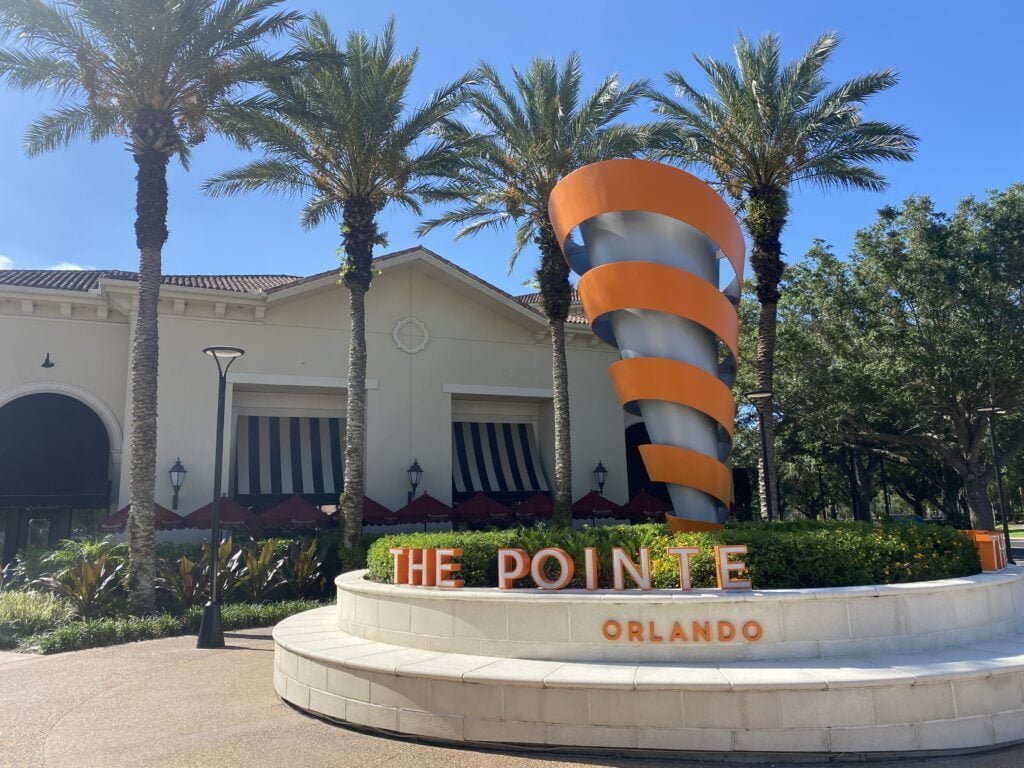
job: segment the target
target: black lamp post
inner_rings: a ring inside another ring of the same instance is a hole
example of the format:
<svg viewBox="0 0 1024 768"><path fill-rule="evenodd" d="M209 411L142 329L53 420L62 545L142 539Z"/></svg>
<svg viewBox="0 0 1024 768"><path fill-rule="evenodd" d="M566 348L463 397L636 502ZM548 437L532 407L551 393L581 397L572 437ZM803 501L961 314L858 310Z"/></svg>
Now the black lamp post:
<svg viewBox="0 0 1024 768"><path fill-rule="evenodd" d="M604 466L602 461L599 461L593 472L593 476L598 487L599 494L603 494L603 489L607 479L608 471Z"/></svg>
<svg viewBox="0 0 1024 768"><path fill-rule="evenodd" d="M765 511L769 522L773 521L772 497L771 488L771 469L769 465L769 457L765 417L765 408L773 395L772 390L756 390L742 394L754 406L758 414L761 445L763 476L762 480L766 491L765 497L766 507Z"/></svg>
<svg viewBox="0 0 1024 768"><path fill-rule="evenodd" d="M417 488L423 475L423 470L419 464L418 459L414 459L413 464L408 468L407 472L409 479L411 489L408 493L408 502L411 502L415 496Z"/></svg>
<svg viewBox="0 0 1024 768"><path fill-rule="evenodd" d="M1000 415L1005 415L1007 410L992 404L987 406L983 406L976 409L978 413L985 414L989 417L989 426L992 456L995 473L996 484L1005 542L1007 562L1015 565L1012 552L1007 510L1002 481L1001 462L997 452L995 425L995 416Z"/></svg>
<svg viewBox="0 0 1024 768"><path fill-rule="evenodd" d="M177 510L178 506L179 492L182 486L187 471L180 461L179 456L169 472L170 479L173 491L172 506L172 510Z"/></svg>
<svg viewBox="0 0 1024 768"><path fill-rule="evenodd" d="M224 646L221 615L221 609L217 592L219 540L220 536L219 515L222 469L225 397L227 372L234 360L244 354L244 349L228 346L209 346L201 351L215 359L218 370L218 398L214 468L214 491L212 509L210 560L210 601L205 605L197 641L197 648L218 648Z"/></svg>

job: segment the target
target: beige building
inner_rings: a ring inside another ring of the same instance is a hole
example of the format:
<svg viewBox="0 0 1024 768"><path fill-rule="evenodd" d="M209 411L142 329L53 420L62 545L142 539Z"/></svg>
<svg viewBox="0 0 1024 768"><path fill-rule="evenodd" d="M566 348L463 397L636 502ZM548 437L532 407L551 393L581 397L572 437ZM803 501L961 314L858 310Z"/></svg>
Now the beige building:
<svg viewBox="0 0 1024 768"><path fill-rule="evenodd" d="M407 502L407 467L417 458L424 471L420 489L449 504L481 489L506 500L549 489L553 480L550 339L534 297L513 297L425 249L415 248L379 257L367 307L368 362L366 487L368 496L392 510ZM212 499L216 397L216 366L200 349L210 344L231 344L247 350L231 369L227 397L223 492L256 507L299 493L320 504L333 502L341 488L340 435L344 428L348 334L346 293L333 270L304 278L281 275L222 276L165 276L161 299L157 502L171 508L173 495L168 471L179 456L188 471L176 509L184 515ZM50 527L34 534L52 537L89 509L115 510L127 504L130 430L129 359L136 285L133 272L10 270L0 273L0 529L8 550L27 537L26 514ZM604 495L621 504L629 497L624 416L605 371L618 354L595 338L580 316L574 318L568 335L575 498L594 489L593 469L600 460L609 471Z"/></svg>

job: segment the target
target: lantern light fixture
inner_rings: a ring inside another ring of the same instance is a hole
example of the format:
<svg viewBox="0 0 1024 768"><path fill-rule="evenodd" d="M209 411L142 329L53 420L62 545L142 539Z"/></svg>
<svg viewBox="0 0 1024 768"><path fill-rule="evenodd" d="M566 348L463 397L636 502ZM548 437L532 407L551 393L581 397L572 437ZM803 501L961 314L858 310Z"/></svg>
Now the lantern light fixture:
<svg viewBox="0 0 1024 768"><path fill-rule="evenodd" d="M173 491L172 506L172 510L177 510L178 504L179 492L183 484L185 476L188 472L181 462L179 456L176 461L169 471L170 480Z"/></svg>
<svg viewBox="0 0 1024 768"><path fill-rule="evenodd" d="M415 496L418 486L419 485L423 474L423 470L419 463L417 457L407 470L411 489L408 494L408 501L411 502Z"/></svg>

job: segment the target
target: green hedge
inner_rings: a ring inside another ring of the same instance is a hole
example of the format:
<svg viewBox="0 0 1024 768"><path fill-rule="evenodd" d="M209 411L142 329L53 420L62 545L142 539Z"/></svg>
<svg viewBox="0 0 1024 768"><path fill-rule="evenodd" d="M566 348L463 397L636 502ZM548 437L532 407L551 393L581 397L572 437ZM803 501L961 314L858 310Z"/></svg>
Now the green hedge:
<svg viewBox="0 0 1024 768"><path fill-rule="evenodd" d="M468 586L495 586L497 582L497 549L516 546L532 553L546 547L560 547L575 557L577 574L572 586L583 586L583 547L597 547L599 554L599 579L602 587L611 586L610 549L619 545L635 557L641 545L651 548L652 578L655 588L678 588L678 560L663 553L666 546L697 546L702 554L691 559L691 579L695 588L715 587L713 546L727 544L748 544L749 552L745 559L755 589L772 589L847 586L896 583L958 577L980 572L980 564L975 547L962 532L943 526L906 523L879 525L854 522L796 522L767 525L755 523L737 524L715 532L671 535L664 525L632 525L575 529L528 529L476 532L415 533L382 537L370 546L367 559L370 580L391 582L392 562L388 549L397 546L419 548L462 547L462 577Z"/></svg>
<svg viewBox="0 0 1024 768"><path fill-rule="evenodd" d="M21 648L26 651L50 654L193 633L198 631L202 610L196 609L182 616L164 614L148 617L107 618L88 621L74 621L63 625L51 632L22 639ZM293 614L320 607L322 603L305 600L296 600L262 604L233 604L222 606L223 629L232 630L272 625Z"/></svg>

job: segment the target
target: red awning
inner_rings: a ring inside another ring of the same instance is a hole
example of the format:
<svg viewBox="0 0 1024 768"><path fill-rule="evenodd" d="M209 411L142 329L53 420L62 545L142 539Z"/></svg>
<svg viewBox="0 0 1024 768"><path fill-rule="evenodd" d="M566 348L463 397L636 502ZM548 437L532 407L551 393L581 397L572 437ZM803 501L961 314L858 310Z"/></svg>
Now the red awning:
<svg viewBox="0 0 1024 768"><path fill-rule="evenodd" d="M319 509L299 495L296 495L259 514L259 524L264 527L287 528L293 527L324 528L329 527L333 524L333 520Z"/></svg>
<svg viewBox="0 0 1024 768"><path fill-rule="evenodd" d="M182 527L183 519L180 515L158 504L154 504L155 526L157 530L167 530ZM126 529L130 506L126 506L104 519L100 524L100 529L109 532L115 531L120 532Z"/></svg>
<svg viewBox="0 0 1024 768"><path fill-rule="evenodd" d="M541 493L537 493L529 497L513 508L512 511L515 517L520 520L530 520L549 519L552 517L554 506L552 499L547 495Z"/></svg>
<svg viewBox="0 0 1024 768"><path fill-rule="evenodd" d="M258 526L260 518L248 509L229 497L223 496L220 501L219 510L220 524L221 528L253 528ZM212 527L212 509L213 501L187 515L183 521L183 526L187 528L208 529Z"/></svg>
<svg viewBox="0 0 1024 768"><path fill-rule="evenodd" d="M452 508L426 493L414 499L396 512L399 524L421 524L427 522L447 522L452 520Z"/></svg>
<svg viewBox="0 0 1024 768"><path fill-rule="evenodd" d="M364 495L363 508L363 520L366 525L392 525L398 523L398 517L396 513L390 510L368 497ZM341 524L340 511L338 517L339 524Z"/></svg>
<svg viewBox="0 0 1024 768"><path fill-rule="evenodd" d="M622 517L622 507L607 499L594 490L572 503L571 511L574 518L613 517L617 518Z"/></svg>
<svg viewBox="0 0 1024 768"><path fill-rule="evenodd" d="M508 522L510 514L509 508L486 494L479 492L457 505L454 509L453 519L475 524L486 523L503 523Z"/></svg>
<svg viewBox="0 0 1024 768"><path fill-rule="evenodd" d="M674 509L671 504L642 490L621 508L623 515L634 521L651 520L663 520L665 512L670 512Z"/></svg>

